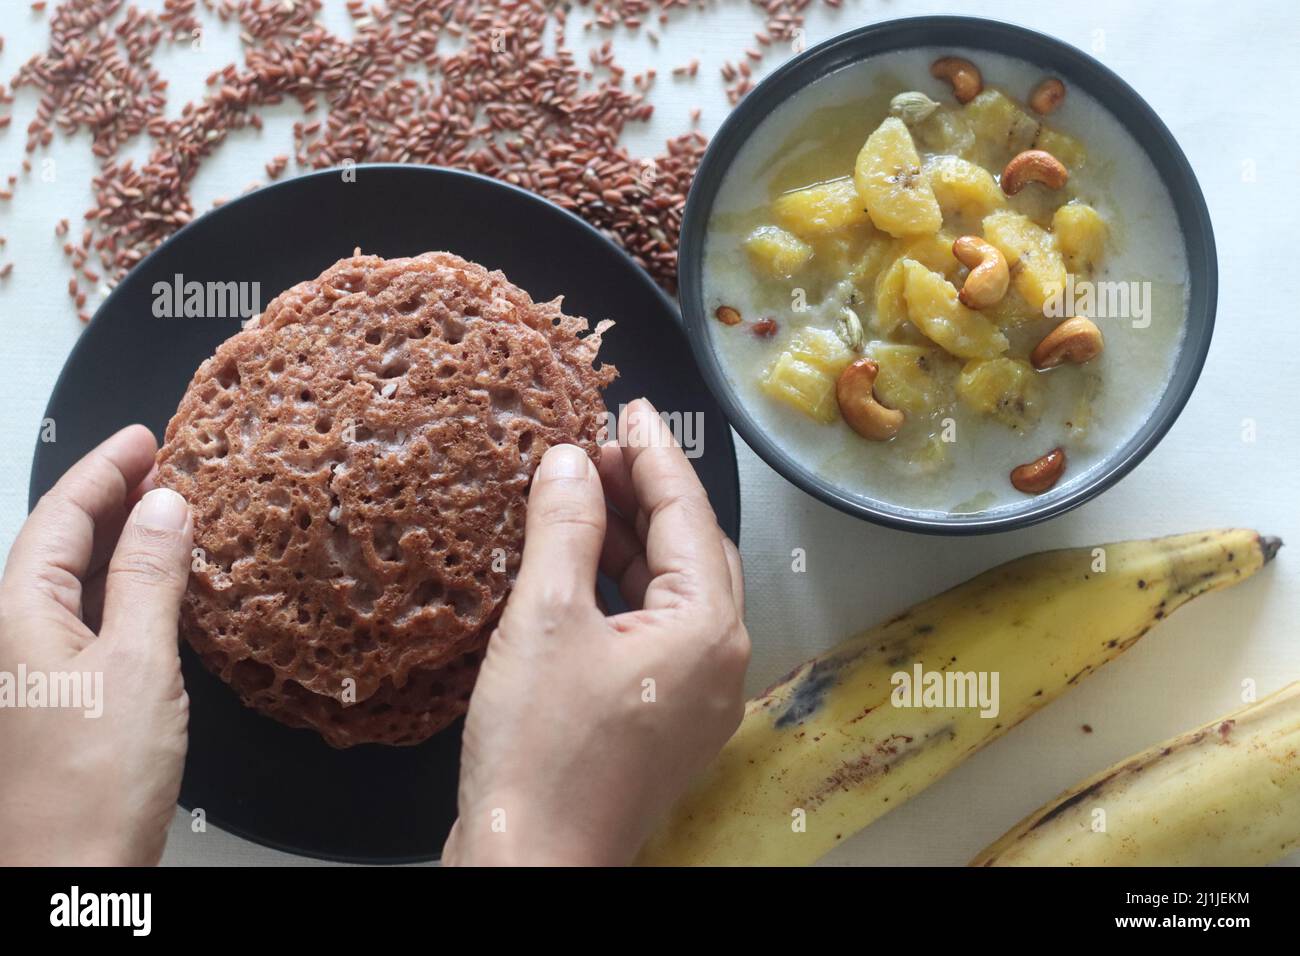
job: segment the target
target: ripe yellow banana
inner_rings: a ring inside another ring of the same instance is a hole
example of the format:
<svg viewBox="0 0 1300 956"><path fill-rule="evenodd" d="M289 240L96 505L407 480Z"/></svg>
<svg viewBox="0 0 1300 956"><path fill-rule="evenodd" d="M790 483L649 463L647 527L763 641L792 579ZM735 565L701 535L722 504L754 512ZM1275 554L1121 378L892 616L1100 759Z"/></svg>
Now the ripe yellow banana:
<svg viewBox="0 0 1300 956"><path fill-rule="evenodd" d="M971 865L1092 866L1237 866L1269 863L1300 847L1300 685L1299 681L1254 704L1130 757L1073 788L1033 813L975 858Z"/></svg>
<svg viewBox="0 0 1300 956"><path fill-rule="evenodd" d="M712 765L643 848L639 861L648 864L806 864L929 785L971 754L1133 644L1158 621L1196 595L1245 579L1273 557L1281 542L1247 530L1224 530L1029 555L991 570L853 638L801 666L747 706L741 726ZM998 714L982 718L979 707L895 706L903 687L894 675L923 671L998 675Z"/></svg>

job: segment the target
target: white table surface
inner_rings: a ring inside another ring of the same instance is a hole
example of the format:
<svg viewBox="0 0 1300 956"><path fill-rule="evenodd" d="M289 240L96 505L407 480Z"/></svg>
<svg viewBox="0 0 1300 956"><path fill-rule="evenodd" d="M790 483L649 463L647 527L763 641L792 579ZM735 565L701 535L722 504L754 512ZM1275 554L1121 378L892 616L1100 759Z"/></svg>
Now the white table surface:
<svg viewBox="0 0 1300 956"><path fill-rule="evenodd" d="M749 685L753 692L838 639L1005 559L1031 551L1230 525L1253 527L1289 541L1272 567L1241 587L1198 599L1098 674L829 855L829 864L960 864L1043 801L1123 756L1238 707L1241 681L1253 678L1262 696L1300 676L1300 424L1296 395L1300 292L1292 227L1300 203L1300 135L1292 101L1300 85L1300 7L1291 0L1140 2L1101 0L1072 4L1003 0L999 5L847 0L842 10L810 9L806 32L809 45L867 22L926 13L990 14L1049 33L1091 52L1132 84L1165 119L1195 168L1213 216L1220 258L1219 320L1204 375L1181 419L1145 463L1100 499L1045 525L1000 536L944 540L889 531L845 517L799 491L772 472L738 440L749 623L755 649ZM0 284L4 368L0 390L0 551L6 552L25 515L30 460L41 416L60 367L82 328L65 293L68 273L52 227L62 217L78 225L91 200L89 138L57 138L47 154L58 162L55 183L28 177L11 203L0 203L0 233L9 240L0 260L15 262L14 275ZM716 67L751 45L761 14L745 0L715 0L712 10L676 13L655 49L644 35L614 34L615 53L630 73L657 66L654 120L627 136L634 155L653 155L699 105L706 133L716 129L727 109ZM290 152L295 107L268 114L265 132L234 135L202 169L194 186L196 209L243 190L275 153ZM208 71L240 57L236 28L211 19L204 53L163 49L154 61L170 82L169 115L200 94ZM215 830L192 835L186 814L178 814L164 862L182 865L302 862ZM13 0L6 4L0 70L5 80L45 43L47 21ZM17 171L36 96L23 91L10 128L0 132L0 176ZM697 56L702 65L695 81L672 79L670 69ZM791 574L788 556L796 546L808 552L808 574ZM570 43L581 50L607 35L570 28ZM326 23L346 30L342 0L329 0ZM756 71L760 77L789 53L779 50ZM1245 419L1254 421L1256 441L1241 440ZM161 0L133 0L141 8L161 9Z"/></svg>

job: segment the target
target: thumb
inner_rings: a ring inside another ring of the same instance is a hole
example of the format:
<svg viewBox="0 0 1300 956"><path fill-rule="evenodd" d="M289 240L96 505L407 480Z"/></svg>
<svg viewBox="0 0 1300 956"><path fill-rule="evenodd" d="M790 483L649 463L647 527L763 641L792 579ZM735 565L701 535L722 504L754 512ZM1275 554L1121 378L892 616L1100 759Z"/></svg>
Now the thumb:
<svg viewBox="0 0 1300 956"><path fill-rule="evenodd" d="M175 651L180 604L188 581L191 560L192 524L189 507L184 498L170 489L157 488L148 492L134 508L124 528L108 567L101 634L144 651L165 648Z"/></svg>
<svg viewBox="0 0 1300 956"><path fill-rule="evenodd" d="M605 534L605 500L597 471L582 448L572 445L557 445L548 449L536 471L529 496L524 551L514 591L523 601L534 606L588 604L594 607L597 568Z"/></svg>

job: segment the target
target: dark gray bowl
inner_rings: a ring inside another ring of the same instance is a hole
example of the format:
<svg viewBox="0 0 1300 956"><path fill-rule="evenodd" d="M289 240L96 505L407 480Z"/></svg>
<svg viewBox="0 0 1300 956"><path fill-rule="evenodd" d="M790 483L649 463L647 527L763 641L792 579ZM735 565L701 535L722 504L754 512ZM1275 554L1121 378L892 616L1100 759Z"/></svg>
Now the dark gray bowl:
<svg viewBox="0 0 1300 956"><path fill-rule="evenodd" d="M972 534L1017 529L1062 514L1101 493L1134 468L1169 430L1189 398L1203 366L1212 335L1217 298L1217 262L1211 221L1195 175L1172 135L1150 106L1116 74L1088 55L1057 39L1011 24L978 18L934 16L886 21L846 33L794 57L748 93L715 135L696 175L685 211L680 243L679 296L691 346L707 384L737 432L778 473L814 497L845 512L890 527L935 534ZM1083 90L1108 109L1144 149L1170 193L1184 238L1190 285L1184 338L1167 389L1145 424L1128 442L1114 450L1083 484L1069 485L992 514L935 516L848 493L797 462L758 425L733 392L712 346L702 289L703 243L715 196L738 151L771 111L803 88L838 69L879 54L917 47L959 47L988 50L1025 60Z"/></svg>

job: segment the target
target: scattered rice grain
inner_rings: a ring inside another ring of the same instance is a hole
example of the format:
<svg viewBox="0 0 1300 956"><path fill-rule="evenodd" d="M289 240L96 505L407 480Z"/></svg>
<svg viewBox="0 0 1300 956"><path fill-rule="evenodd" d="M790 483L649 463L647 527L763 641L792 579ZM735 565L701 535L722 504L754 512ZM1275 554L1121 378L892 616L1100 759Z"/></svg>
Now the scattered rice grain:
<svg viewBox="0 0 1300 956"><path fill-rule="evenodd" d="M320 22L322 0L202 0L224 22L238 22L243 58L211 74L206 96L169 111L166 81L152 64L162 47L192 43L198 0L165 0L159 13L119 0L63 0L49 14L49 47L20 67L10 86L32 88L40 99L24 145L28 155L51 144L55 128L67 134L88 130L99 168L91 183L94 198L80 250L64 249L78 270L93 251L110 285L195 215L190 187L198 170L234 130L263 127L258 110L295 101L305 116L320 116L294 125L292 152L274 157L265 169L272 180L285 172L291 154L300 167L319 169L367 161L455 166L521 185L582 216L617 242L671 293L676 285L676 246L686 194L708 140L697 128L674 137L656 157L635 158L620 141L628 123L648 122L654 110L644 97L655 77L651 69L627 87L608 41L591 53L591 69L580 68L564 36L568 6L547 0L388 0L384 5L351 2L352 35L335 35ZM662 28L676 11L717 6L716 0L579 0L591 21L601 27L637 29L654 17ZM795 37L811 0L751 0L766 22L755 38L760 47ZM750 87L752 48L722 68L729 102L736 102ZM122 155L127 144L143 133L152 147L142 163ZM438 49L443 33L459 39L456 50ZM700 62L692 60L685 74L695 77Z"/></svg>

